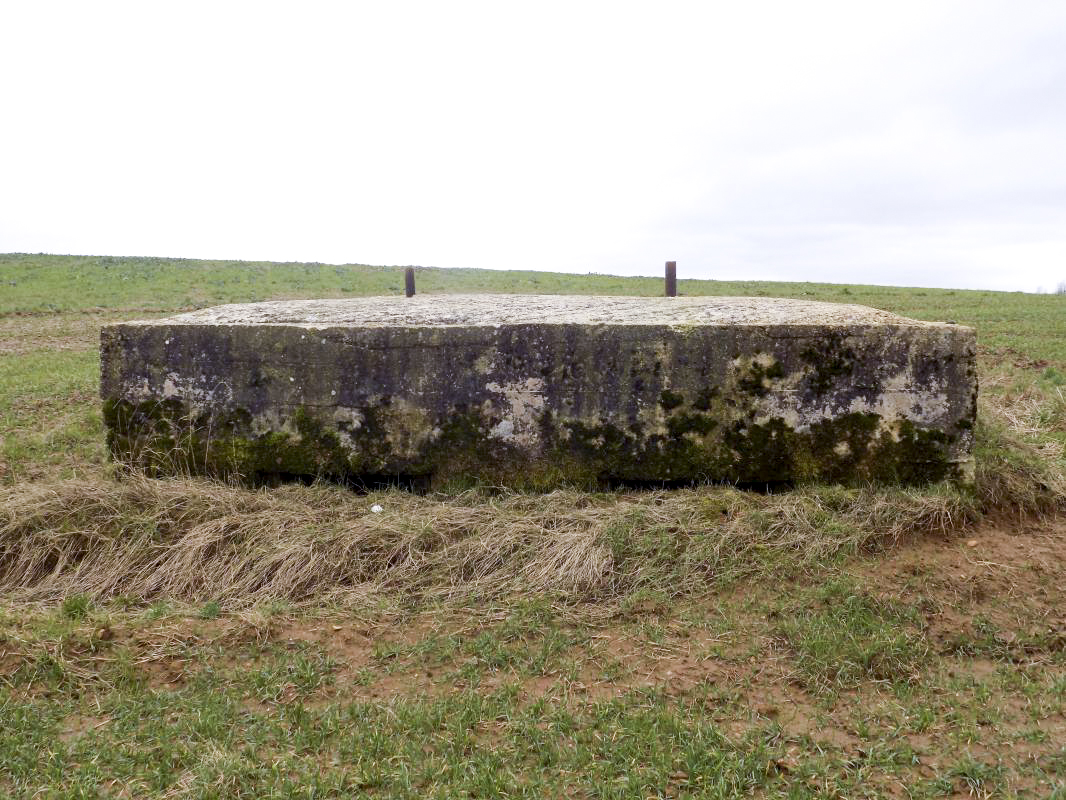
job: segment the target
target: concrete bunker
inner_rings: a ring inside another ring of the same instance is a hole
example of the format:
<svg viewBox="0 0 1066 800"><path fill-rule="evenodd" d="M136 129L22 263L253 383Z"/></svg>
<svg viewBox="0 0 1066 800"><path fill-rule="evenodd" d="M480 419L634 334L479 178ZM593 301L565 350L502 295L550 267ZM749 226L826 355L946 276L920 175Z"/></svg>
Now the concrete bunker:
<svg viewBox="0 0 1066 800"><path fill-rule="evenodd" d="M613 482L666 483L707 481L758 484L805 481L918 483L970 479L977 389L974 330L958 325L917 321L861 306L764 298L671 298L497 295L421 295L227 305L166 318L109 325L102 329L102 396L109 447L114 459L160 472L242 476L252 482L317 477L370 486L397 478L419 489L471 482L540 489L563 485L598 486Z"/></svg>

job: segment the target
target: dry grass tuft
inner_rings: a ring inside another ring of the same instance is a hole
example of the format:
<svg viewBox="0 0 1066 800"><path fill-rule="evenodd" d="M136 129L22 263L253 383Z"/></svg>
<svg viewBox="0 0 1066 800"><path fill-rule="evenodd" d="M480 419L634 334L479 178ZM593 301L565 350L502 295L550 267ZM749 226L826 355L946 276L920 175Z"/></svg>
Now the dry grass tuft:
<svg viewBox="0 0 1066 800"><path fill-rule="evenodd" d="M1031 387L1019 394L990 395L984 399L975 445L976 484L982 508L986 513L1012 516L1019 519L1050 516L1066 511L1066 463L1063 459L1063 439L1057 435L1066 430L1066 397L1060 388L1049 394Z"/></svg>
<svg viewBox="0 0 1066 800"><path fill-rule="evenodd" d="M296 602L338 595L362 595L391 590L441 597L515 592L531 587L577 593L600 582L609 569L610 556L593 534L605 518L605 508L580 508L576 492L536 497L473 498L465 494L440 501L396 491L365 498L329 486L294 486L256 491L190 478L159 480L133 474L120 481L79 480L15 487L0 493L0 589L25 599L52 601L76 593L102 597L214 599L236 608L278 598ZM370 513L371 501L386 505L384 514Z"/></svg>
<svg viewBox="0 0 1066 800"><path fill-rule="evenodd" d="M714 487L667 492L595 495L562 491L544 495L420 497L397 491L361 498L332 487L295 487L255 491L194 479L162 480L133 476L120 482L76 480L11 488L0 494L0 590L20 600L54 602L78 593L95 598L169 598L192 602L217 601L235 609L267 601L353 600L387 592L411 600L440 602L547 592L572 600L612 600L644 586L675 595L746 575L784 559L793 564L808 564L920 530L952 531L974 519L971 501L960 493L823 488L767 497ZM369 512L372 500L386 507L380 515Z"/></svg>

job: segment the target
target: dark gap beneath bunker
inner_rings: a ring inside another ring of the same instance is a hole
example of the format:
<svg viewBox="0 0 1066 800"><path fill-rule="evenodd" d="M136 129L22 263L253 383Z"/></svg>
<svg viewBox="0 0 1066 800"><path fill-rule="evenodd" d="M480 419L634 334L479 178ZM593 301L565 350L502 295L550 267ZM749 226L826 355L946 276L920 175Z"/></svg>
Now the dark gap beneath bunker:
<svg viewBox="0 0 1066 800"><path fill-rule="evenodd" d="M430 488L431 475L413 475L399 474L395 475L369 474L339 476L326 476L280 472L264 473L256 473L251 482L254 487L276 487L288 484L298 484L309 486L317 482L327 483L343 487L359 495L394 488L420 495L426 494Z"/></svg>
<svg viewBox="0 0 1066 800"><path fill-rule="evenodd" d="M397 489L420 495L426 495L432 488L432 475L388 474L366 474L339 476L301 474L284 472L260 472L255 475L251 482L254 487L276 487L288 484L299 484L307 486L320 482L341 486L359 495L390 489ZM747 482L728 484L706 480L637 480L606 477L601 479L596 487L584 487L602 491L656 491L684 489L705 486L730 486L735 489L761 494L773 494L790 491L796 487L793 481ZM483 489L490 490L499 487L484 486Z"/></svg>

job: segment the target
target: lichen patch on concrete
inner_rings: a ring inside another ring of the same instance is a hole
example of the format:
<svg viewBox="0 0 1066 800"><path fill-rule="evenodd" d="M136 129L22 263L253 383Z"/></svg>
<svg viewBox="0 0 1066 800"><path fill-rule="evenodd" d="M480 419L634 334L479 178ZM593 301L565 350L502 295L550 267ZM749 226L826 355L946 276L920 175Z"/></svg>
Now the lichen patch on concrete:
<svg viewBox="0 0 1066 800"><path fill-rule="evenodd" d="M911 320L889 312L858 305L760 297L651 297L560 295L441 295L421 294L408 299L391 296L346 299L273 301L248 304L229 304L165 318L128 323L142 325L279 325L318 330L340 327L488 327L537 324L616 325L644 324L673 327L676 333L690 332L693 326L720 325L899 325L935 327L940 324Z"/></svg>
<svg viewBox="0 0 1066 800"><path fill-rule="evenodd" d="M537 442L539 430L539 421L545 409L544 379L531 377L502 386L493 382L486 384L486 390L502 396L502 403L489 404L490 413L497 413L503 415L503 419L490 429L490 435L495 438L518 443L525 446L534 446Z"/></svg>

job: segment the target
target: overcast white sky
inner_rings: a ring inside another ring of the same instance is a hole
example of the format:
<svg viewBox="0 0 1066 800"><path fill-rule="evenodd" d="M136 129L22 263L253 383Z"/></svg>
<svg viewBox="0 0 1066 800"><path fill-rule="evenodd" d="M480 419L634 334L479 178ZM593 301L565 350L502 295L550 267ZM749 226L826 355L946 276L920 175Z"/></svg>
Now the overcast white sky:
<svg viewBox="0 0 1066 800"><path fill-rule="evenodd" d="M482 2L7 2L0 9L0 251L317 261L660 275L664 260L677 259L680 277L772 279L1033 290L1066 280L1066 1L944 2Z"/></svg>

